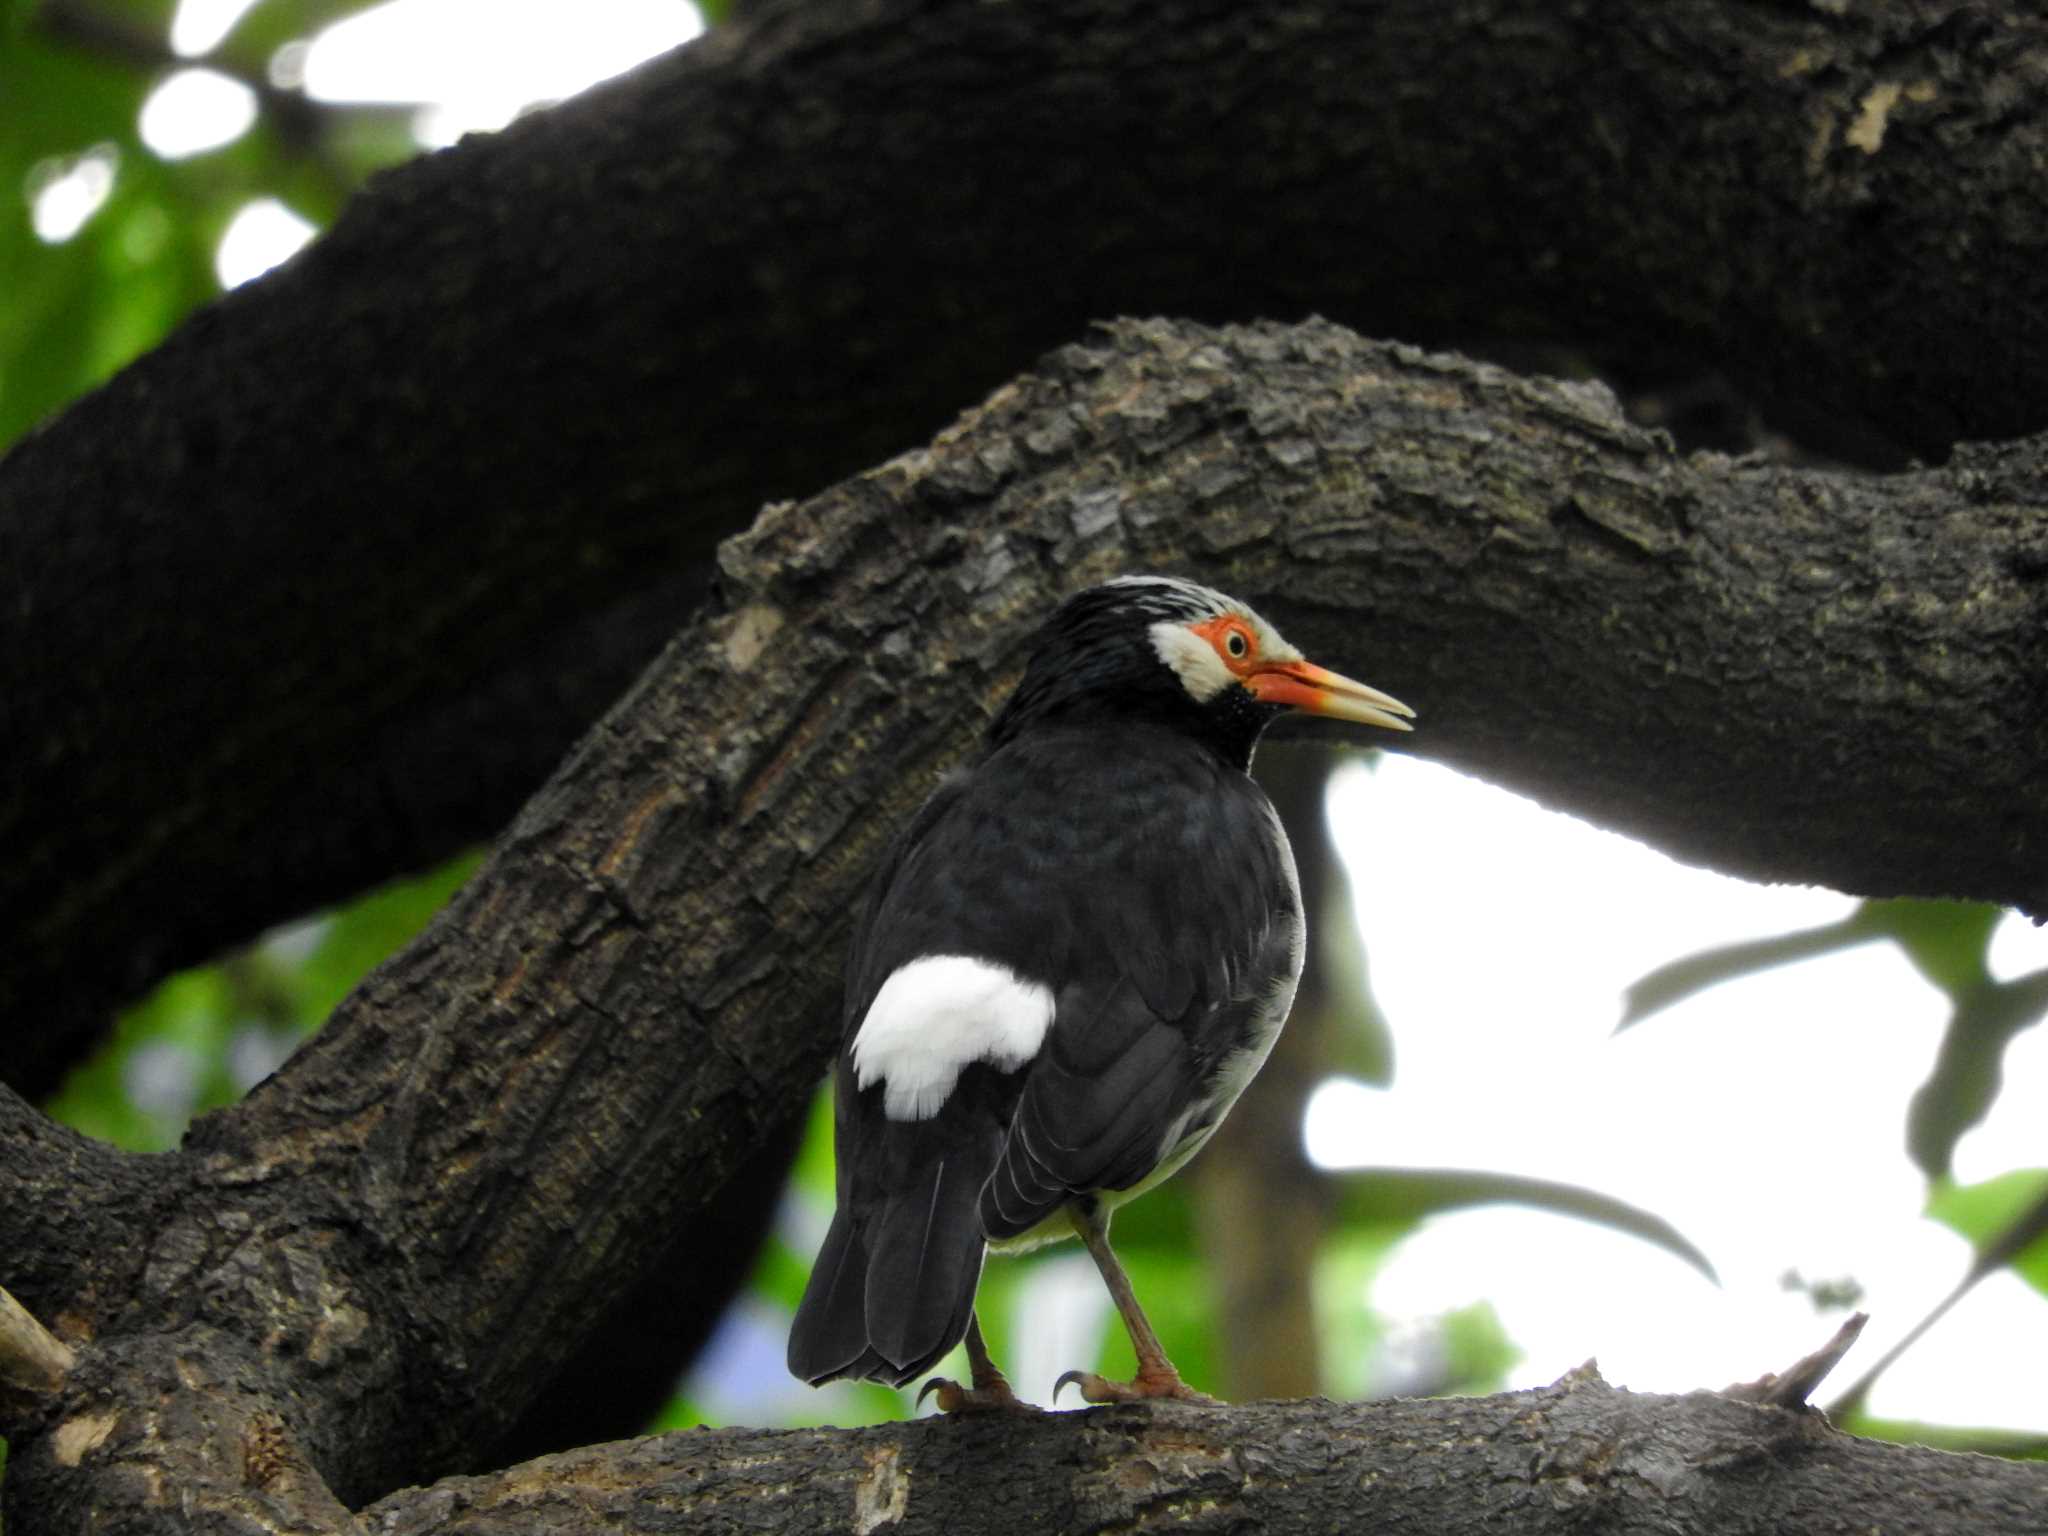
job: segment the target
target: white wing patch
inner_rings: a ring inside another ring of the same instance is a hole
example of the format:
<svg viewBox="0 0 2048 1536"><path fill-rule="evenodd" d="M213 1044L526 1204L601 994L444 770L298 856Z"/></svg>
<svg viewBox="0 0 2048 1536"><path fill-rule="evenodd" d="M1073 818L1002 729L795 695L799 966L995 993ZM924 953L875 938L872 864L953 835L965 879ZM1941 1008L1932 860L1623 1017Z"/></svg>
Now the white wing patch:
<svg viewBox="0 0 2048 1536"><path fill-rule="evenodd" d="M1035 1055L1053 1018L1056 1003L1048 988L1026 981L1001 964L965 955L926 956L899 967L882 984L865 1016L850 1048L858 1089L879 1081L885 1085L884 1114L892 1121L917 1121L935 1117L953 1090L962 1070L972 1062L987 1061L1004 1071L1015 1070Z"/></svg>

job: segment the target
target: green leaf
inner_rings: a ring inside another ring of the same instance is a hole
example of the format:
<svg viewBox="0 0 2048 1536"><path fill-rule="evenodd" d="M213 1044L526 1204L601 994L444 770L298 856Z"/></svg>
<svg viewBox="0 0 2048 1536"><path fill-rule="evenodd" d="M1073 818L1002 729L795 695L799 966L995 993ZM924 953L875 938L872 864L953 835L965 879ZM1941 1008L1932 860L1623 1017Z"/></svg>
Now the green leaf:
<svg viewBox="0 0 2048 1536"><path fill-rule="evenodd" d="M1850 1435L1920 1446L1953 1453L1990 1455L2006 1459L2048 1461L2048 1436L2024 1432L1876 1418L1858 1411L1841 1416L1830 1410L1836 1429Z"/></svg>
<svg viewBox="0 0 2048 1536"><path fill-rule="evenodd" d="M813 1098L803 1137L792 1170L792 1183L797 1190L830 1206L836 1195L834 1147L834 1096L832 1083L829 1077Z"/></svg>
<svg viewBox="0 0 2048 1536"><path fill-rule="evenodd" d="M1508 1336L1491 1302L1479 1301L1443 1314L1437 1321L1444 1350L1448 1395L1478 1395L1502 1390L1513 1367L1521 1361L1523 1353Z"/></svg>
<svg viewBox="0 0 2048 1536"><path fill-rule="evenodd" d="M772 1236L764 1243L748 1285L753 1293L793 1315L807 1285L809 1267L781 1238Z"/></svg>
<svg viewBox="0 0 2048 1536"><path fill-rule="evenodd" d="M307 1028L316 1027L371 969L419 934L482 862L483 853L473 849L431 871L379 887L338 910L325 927L318 943L291 980L291 992L298 1019Z"/></svg>
<svg viewBox="0 0 2048 1536"><path fill-rule="evenodd" d="M1939 1182L1930 1193L1925 1213L1971 1242L1977 1254L1976 1271L2008 1265L2038 1291L2048 1294L2048 1169L2016 1170L1973 1185L1959 1186L1947 1181Z"/></svg>
<svg viewBox="0 0 2048 1536"><path fill-rule="evenodd" d="M1326 1239L1316 1258L1312 1283L1318 1338L1318 1373L1324 1390L1338 1399L1359 1399L1374 1395L1379 1384L1373 1379L1373 1365L1380 1356L1386 1335L1385 1322L1369 1303L1373 1284L1385 1260L1413 1230L1412 1225L1339 1228Z"/></svg>
<svg viewBox="0 0 2048 1536"><path fill-rule="evenodd" d="M250 71L267 70L276 51L290 42L309 40L336 23L379 4L385 0L265 0L244 13L213 55L227 59Z"/></svg>
<svg viewBox="0 0 2048 1536"><path fill-rule="evenodd" d="M1860 911L1839 922L1772 937L1706 949L1674 960L1643 975L1625 991L1623 1015L1616 1027L1617 1034L1718 984L1782 966L1865 944L1883 936L1869 929Z"/></svg>
<svg viewBox="0 0 2048 1536"><path fill-rule="evenodd" d="M2039 1022L2048 1009L2048 969L2006 982L1985 979L1957 996L1930 1075L1914 1094L1908 1113L1907 1142L1913 1161L1931 1178L1946 1178L1956 1144L1965 1133L1984 1118L2002 1086L2002 1057L2013 1035Z"/></svg>
<svg viewBox="0 0 2048 1536"><path fill-rule="evenodd" d="M1990 981L1985 961L1991 936L2005 909L1990 904L1910 899L1866 901L1857 918L1872 930L1894 940L1931 984L1957 999Z"/></svg>
<svg viewBox="0 0 2048 1536"><path fill-rule="evenodd" d="M1665 1220L1626 1202L1581 1187L1506 1173L1457 1169L1351 1168L1340 1175L1342 1217L1347 1223L1409 1225L1424 1217L1469 1206L1504 1203L1521 1205L1591 1222L1634 1236L1678 1257L1718 1285L1718 1275L1704 1254Z"/></svg>
<svg viewBox="0 0 2048 1536"><path fill-rule="evenodd" d="M1644 975L1627 989L1618 1033L1717 984L1880 940L1893 940L1931 983L1954 998L1988 982L1985 960L1989 939L2004 910L1988 904L1910 899L1868 900L1842 921L1791 933L1707 949L1675 960Z"/></svg>

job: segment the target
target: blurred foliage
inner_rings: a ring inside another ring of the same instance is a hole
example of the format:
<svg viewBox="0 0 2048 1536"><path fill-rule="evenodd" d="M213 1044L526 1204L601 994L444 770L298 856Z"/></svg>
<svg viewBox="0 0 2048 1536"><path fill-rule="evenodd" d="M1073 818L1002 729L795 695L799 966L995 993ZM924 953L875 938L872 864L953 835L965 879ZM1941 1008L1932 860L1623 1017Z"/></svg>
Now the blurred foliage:
<svg viewBox="0 0 2048 1536"><path fill-rule="evenodd" d="M1992 978L1987 965L1988 947L2003 910L1986 904L1909 899L1867 900L1840 922L1760 940L1709 949L1681 958L1644 975L1628 989L1619 1029L1628 1029L1709 987L1781 965L1880 941L1894 943L1928 982L1946 995L1952 1010L1934 1068L1913 1099L1907 1119L1907 1144L1915 1162L1931 1180L1947 1176L1957 1141L1987 1113L1999 1090L2001 1056L2013 1036L2048 1016L2048 968L2004 982Z"/></svg>
<svg viewBox="0 0 2048 1536"><path fill-rule="evenodd" d="M1837 1428L1852 1435L1919 1445L1946 1451L2048 1461L2048 1437L1991 1428L1978 1428L1879 1418L1858 1412L1845 1415L1831 1414Z"/></svg>
<svg viewBox="0 0 2048 1536"><path fill-rule="evenodd" d="M1710 987L1782 965L1872 943L1893 943L1927 982L1946 996L1950 1011L1932 1070L1905 1110L1906 1148L1930 1185L1926 1214L1972 1242L1974 1260L1955 1288L1835 1404L1861 1432L2003 1454L2041 1455L2040 1447L2016 1453L1999 1449L2012 1437L1959 1438L1959 1431L1928 1440L1923 1427L1869 1420L1860 1407L1877 1379L1985 1276L2007 1267L2048 1295L2048 1170L2019 1170L1970 1186L1956 1186L1949 1175L1956 1145L1988 1113L2002 1085L2002 1056L2013 1037L2048 1016L2048 967L2002 982L1991 975L1988 950L2004 910L1985 904L1901 898L1864 901L1842 921L1766 939L1712 948L1679 958L1641 977L1628 989L1618 1030L1630 1028Z"/></svg>
<svg viewBox="0 0 2048 1536"><path fill-rule="evenodd" d="M1587 1188L1519 1175L1479 1170L1383 1167L1346 1169L1340 1177L1343 1188L1340 1207L1346 1221L1382 1226L1394 1223L1413 1226L1429 1216L1476 1205L1514 1204L1604 1225L1664 1249L1719 1283L1708 1257L1661 1217Z"/></svg>
<svg viewBox="0 0 2048 1536"><path fill-rule="evenodd" d="M203 59L179 58L167 43L173 0L0 0L0 294L0 447L161 340L182 316L219 292L214 249L237 212L252 200L272 196L318 226L331 222L346 196L370 171L416 153L406 114L386 107L327 106L270 83L271 62L278 50L367 5L372 0L263 0ZM178 70L203 65L247 84L259 93L256 124L230 144L174 161L161 160L144 145L137 127L143 103L161 81ZM102 202L71 237L52 244L36 234L32 216L36 193L84 162L112 168L111 186Z"/></svg>
<svg viewBox="0 0 2048 1536"><path fill-rule="evenodd" d="M2008 1265L2022 1279L2048 1296L2048 1168L2012 1172L1966 1187L1941 1180L1933 1189L1926 1208L1929 1217L1951 1228L1971 1243L1977 1256L1974 1272Z"/></svg>
<svg viewBox="0 0 2048 1536"><path fill-rule="evenodd" d="M61 1122L133 1151L157 1151L176 1146L192 1116L230 1104L283 1059L375 965L418 933L478 866L481 856L470 852L422 876L381 887L340 910L286 928L218 962L174 975L120 1016L110 1039L70 1076L43 1108Z"/></svg>

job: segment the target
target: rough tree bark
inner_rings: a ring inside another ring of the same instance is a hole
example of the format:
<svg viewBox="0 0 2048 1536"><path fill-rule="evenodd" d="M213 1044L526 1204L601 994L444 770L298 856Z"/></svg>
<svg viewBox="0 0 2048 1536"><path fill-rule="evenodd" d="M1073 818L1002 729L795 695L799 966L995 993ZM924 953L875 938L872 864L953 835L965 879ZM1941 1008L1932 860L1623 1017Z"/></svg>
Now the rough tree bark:
<svg viewBox="0 0 2048 1536"><path fill-rule="evenodd" d="M574 627L666 579L685 583L764 498L806 492L900 449L1090 320L1122 312L1293 318L1312 311L1410 341L1549 335L1621 364L1674 354L1721 370L1827 445L1881 462L2048 425L2048 211L2037 194L2048 129L2038 108L2048 21L2016 7L1920 0L1806 6L1469 3L1202 5L1190 0L853 0L778 6L584 99L386 175L300 261L214 305L138 366L16 448L0 469L0 647L11 777L0 797L0 927L18 941L0 984L12 1081L41 1085L118 1002L178 965L496 829L654 643L650 611L597 647ZM1528 753L1522 779L1572 803L1574 780ZM1562 668L1515 677L1541 709L1571 686ZM1488 710L1488 674L1465 668L1460 696Z"/></svg>
<svg viewBox="0 0 2048 1536"><path fill-rule="evenodd" d="M1856 1440L1832 1431L1818 1415L1755 1407L1707 1393L1659 1398L1615 1392L1585 1368L1547 1389L1488 1398L1345 1405L1317 1402L1260 1403L1233 1409L1103 1410L1015 1423L916 1422L856 1431L699 1431L562 1456L494 1477L451 1480L428 1495L409 1490L365 1510L365 1522L386 1536L529 1536L539 1532L644 1531L652 1508L671 1529L1013 1536L1017 1532L1103 1533L1154 1530L1322 1535L1353 1530L1562 1533L1592 1530L1655 1531L1667 1536L1764 1536L1823 1531L2040 1533L2045 1480L2037 1468Z"/></svg>
<svg viewBox="0 0 2048 1536"><path fill-rule="evenodd" d="M6 1518L11 1535L182 1519L216 1530L341 1530L347 1507L465 1464L500 1433L605 1304L659 1262L674 1224L689 1217L814 1084L832 1045L843 920L880 841L970 741L1015 672L1021 640L1060 591L1129 566L1181 568L1253 599L1313 652L1415 699L1440 752L1508 773L1531 752L1557 755L1613 815L1730 862L1764 858L1876 889L1921 880L2035 900L2046 788L2025 772L2043 745L2035 693L2045 566L2026 556L2039 521L2041 443L1868 483L1676 455L1622 420L1605 394L1361 340L1329 324L1222 331L1159 321L1124 325L1057 353L923 448L802 504L778 506L721 551L721 605L695 619L529 805L450 909L246 1102L203 1120L179 1154L130 1158L60 1129L0 1093L0 1243L10 1288L77 1352L62 1390L15 1408ZM1974 1520L1978 1463L1876 1448L1899 1518ZM377 1521L458 1529L473 1496L466 1484L384 1503ZM1455 1456L1470 1406L1435 1404L1406 1454ZM886 1437L835 1441L875 1474L876 1524L895 1507ZM1347 1410L1319 1406L1269 1446L1275 1456L1322 1454L1288 1435L1340 1434ZM1986 837L1940 786L1967 773L2005 819ZM712 1478L761 1467L759 1441L705 1436ZM1727 1484L1688 1481L1683 1460L1663 1495L1721 1521ZM1914 621L1926 594L1962 596L1929 656ZM1455 684L1475 665L1505 674L1496 718ZM1997 1499L2048 1497L2048 1472L2000 1470ZM597 1451L592 1478L621 1480L644 1450ZM1955 1502L1928 1504L1907 1463L1942 1477ZM1731 1451L1765 1491L1772 1451ZM1291 1509L1314 1519L1325 1493L1303 1484ZM488 1486L499 1491L554 1477L546 1464ZM1145 1432L1181 1444L1178 1419Z"/></svg>

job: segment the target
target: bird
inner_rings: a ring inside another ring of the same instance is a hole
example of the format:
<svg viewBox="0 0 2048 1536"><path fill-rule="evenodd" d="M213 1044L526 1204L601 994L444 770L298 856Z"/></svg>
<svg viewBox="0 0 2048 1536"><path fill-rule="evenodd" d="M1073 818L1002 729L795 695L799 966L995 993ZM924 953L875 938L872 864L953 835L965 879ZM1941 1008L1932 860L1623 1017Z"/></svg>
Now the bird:
<svg viewBox="0 0 2048 1536"><path fill-rule="evenodd" d="M1292 853L1273 808L1248 771L1261 733L1290 710L1403 731L1415 712L1392 696L1311 663L1246 603L1178 576L1128 575L1076 592L1037 630L1019 683L994 715L976 756L943 780L887 847L856 915L844 973L841 1043L834 1070L835 1212L794 1318L786 1352L791 1374L815 1386L847 1377L907 1386L965 1339L970 1382L928 1381L944 1412L1028 1408L990 1357L973 1305L985 1257L1077 1235L1093 1258L1131 1339L1139 1369L1128 1383L1074 1370L1058 1378L1093 1403L1169 1398L1210 1401L1183 1381L1160 1345L1107 1238L1111 1212L1175 1172L1206 1143L1268 1054L1288 1014L1302 966L1306 931Z"/></svg>

